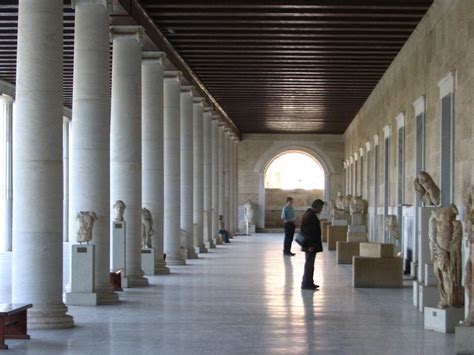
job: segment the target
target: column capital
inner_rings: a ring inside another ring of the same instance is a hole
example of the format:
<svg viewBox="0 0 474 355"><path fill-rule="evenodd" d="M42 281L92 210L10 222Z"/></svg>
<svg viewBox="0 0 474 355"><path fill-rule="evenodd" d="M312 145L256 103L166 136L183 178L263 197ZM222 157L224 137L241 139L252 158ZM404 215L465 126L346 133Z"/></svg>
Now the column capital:
<svg viewBox="0 0 474 355"><path fill-rule="evenodd" d="M81 5L95 5L95 4L99 5L103 5L108 10L112 8L112 1L110 0L71 0L71 7L74 9L76 6Z"/></svg>
<svg viewBox="0 0 474 355"><path fill-rule="evenodd" d="M14 102L14 98L11 96L4 94L0 94L0 100L4 101L4 102L9 104Z"/></svg>
<svg viewBox="0 0 474 355"><path fill-rule="evenodd" d="M181 93L187 94L191 94L189 95L193 96L193 92L194 86L186 85L182 85L180 89Z"/></svg>
<svg viewBox="0 0 474 355"><path fill-rule="evenodd" d="M204 106L204 98L200 96L197 96L193 97L193 104ZM204 109L203 107L203 111L204 113Z"/></svg>
<svg viewBox="0 0 474 355"><path fill-rule="evenodd" d="M136 39L140 44L141 42L144 34L144 30L142 26L124 26L120 25L122 26L111 26L110 28L110 32L111 40L113 41L114 39L121 38L132 38Z"/></svg>
<svg viewBox="0 0 474 355"><path fill-rule="evenodd" d="M181 71L169 71L165 70L164 73L164 79L174 79L179 83L180 83L182 78L182 74Z"/></svg>
<svg viewBox="0 0 474 355"><path fill-rule="evenodd" d="M164 60L166 57L166 53L161 51L145 51L143 52L142 53L142 61L151 62L156 62L162 65L163 65Z"/></svg>
<svg viewBox="0 0 474 355"><path fill-rule="evenodd" d="M212 121L217 121L215 122L219 123L220 116L218 114L212 113L212 109L211 111L211 117Z"/></svg>
<svg viewBox="0 0 474 355"><path fill-rule="evenodd" d="M208 106L207 107L204 101L203 104L203 112L209 114L211 117L212 119L212 108Z"/></svg>

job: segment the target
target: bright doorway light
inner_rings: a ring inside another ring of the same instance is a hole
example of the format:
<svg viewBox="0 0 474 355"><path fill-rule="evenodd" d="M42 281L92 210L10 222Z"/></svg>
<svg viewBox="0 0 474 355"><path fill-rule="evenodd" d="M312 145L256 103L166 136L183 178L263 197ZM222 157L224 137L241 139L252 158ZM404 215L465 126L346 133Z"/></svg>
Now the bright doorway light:
<svg viewBox="0 0 474 355"><path fill-rule="evenodd" d="M279 156L272 161L267 169L265 176L265 188L275 188L287 190L298 189L312 190L317 189L324 189L324 171L319 163L313 158L307 154L302 152L288 152Z"/></svg>

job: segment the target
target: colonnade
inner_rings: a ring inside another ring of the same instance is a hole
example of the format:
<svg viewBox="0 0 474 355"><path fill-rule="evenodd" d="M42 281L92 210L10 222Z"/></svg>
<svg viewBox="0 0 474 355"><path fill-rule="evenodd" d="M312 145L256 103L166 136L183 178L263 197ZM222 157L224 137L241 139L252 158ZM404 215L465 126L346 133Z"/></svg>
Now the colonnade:
<svg viewBox="0 0 474 355"><path fill-rule="evenodd" d="M144 30L138 26L116 26L109 28L108 1L87 0L75 1L75 36L73 98L71 129L71 152L69 166L69 216L63 216L62 157L62 126L63 122L62 71L63 1L59 0L28 1L20 0L19 9L16 103L14 116L13 171L14 186L13 193L12 303L33 303L29 316L29 325L33 328L70 328L75 324L63 301L62 271L63 243L63 218L69 218L69 234L72 240L76 233L75 215L80 211L91 211L97 214L91 244L95 245L94 288L98 304L116 303L120 299L109 282L111 225L114 201L121 200L125 203L126 237L125 281L128 287L146 286L148 282L141 267L141 207L149 208L154 220L154 274L169 273L168 266L184 265L189 258L195 258L222 243L219 233L219 215L223 215L226 229L233 233L237 231L237 137L211 105L184 80L182 74L164 62L165 54L159 51L143 52L141 45ZM110 37L113 43L112 64L110 69Z"/></svg>

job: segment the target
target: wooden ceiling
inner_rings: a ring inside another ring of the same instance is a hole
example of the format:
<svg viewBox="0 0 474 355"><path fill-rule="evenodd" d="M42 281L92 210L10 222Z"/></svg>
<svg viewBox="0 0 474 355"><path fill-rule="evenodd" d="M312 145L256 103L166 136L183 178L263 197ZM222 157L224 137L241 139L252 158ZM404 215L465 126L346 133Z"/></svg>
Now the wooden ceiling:
<svg viewBox="0 0 474 355"><path fill-rule="evenodd" d="M432 0L225 0L138 0L160 31L172 45L240 130L245 133L343 133L350 122L431 4ZM14 83L15 78L18 0L0 0L0 79ZM66 107L71 105L74 26L74 12L70 6L70 0L64 0L64 100ZM133 3L137 0L116 0L120 3Z"/></svg>
<svg viewBox="0 0 474 355"><path fill-rule="evenodd" d="M243 133L292 133L296 132L333 133L343 133L389 65L428 9L433 1L407 0L286 0L141 0L144 7L159 28Z"/></svg>

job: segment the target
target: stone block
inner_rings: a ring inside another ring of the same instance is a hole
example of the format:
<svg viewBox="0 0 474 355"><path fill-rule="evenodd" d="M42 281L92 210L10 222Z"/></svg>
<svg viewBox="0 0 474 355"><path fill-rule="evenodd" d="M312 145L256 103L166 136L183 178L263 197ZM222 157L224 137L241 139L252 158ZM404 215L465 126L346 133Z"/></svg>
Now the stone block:
<svg viewBox="0 0 474 355"><path fill-rule="evenodd" d="M455 331L455 327L459 325L459 322L464 319L464 308L452 308L442 309L431 307L424 307L424 329L431 330L444 333L452 333Z"/></svg>
<svg viewBox="0 0 474 355"><path fill-rule="evenodd" d="M347 226L338 226L330 225L332 226L328 226L328 250L331 251L335 251L336 249L336 243L339 241L346 241L347 237Z"/></svg>
<svg viewBox="0 0 474 355"><path fill-rule="evenodd" d="M348 225L348 221L346 220L340 220L332 219L331 224L334 226L346 226Z"/></svg>
<svg viewBox="0 0 474 355"><path fill-rule="evenodd" d="M474 326L459 325L455 327L455 350L456 354L474 354Z"/></svg>
<svg viewBox="0 0 474 355"><path fill-rule="evenodd" d="M349 225L348 228L348 232L353 233L366 233L367 231L367 227L364 225Z"/></svg>
<svg viewBox="0 0 474 355"><path fill-rule="evenodd" d="M389 243L360 243L360 256L362 257L385 258L394 256L394 248L393 244Z"/></svg>
<svg viewBox="0 0 474 355"><path fill-rule="evenodd" d="M153 248L143 248L141 251L141 263L142 271L143 269L145 275L155 275L154 255L154 251L155 252Z"/></svg>
<svg viewBox="0 0 474 355"><path fill-rule="evenodd" d="M418 297L419 295L418 304L418 311L423 312L426 307L437 307L437 305L440 300L439 290L437 286L426 286L418 282Z"/></svg>
<svg viewBox="0 0 474 355"><path fill-rule="evenodd" d="M322 240L323 242L327 242L328 226L332 225L331 224L330 222L326 220L326 221L321 220L321 224Z"/></svg>
<svg viewBox="0 0 474 355"><path fill-rule="evenodd" d="M351 232L349 231L347 235L347 242L368 242L368 234L364 232L363 233L355 232Z"/></svg>
<svg viewBox="0 0 474 355"><path fill-rule="evenodd" d="M337 264L352 264L353 257L355 256L359 256L359 243L357 242L337 242L336 245L336 258Z"/></svg>
<svg viewBox="0 0 474 355"><path fill-rule="evenodd" d="M419 302L419 282L415 280L412 285L413 287L413 304L418 310Z"/></svg>
<svg viewBox="0 0 474 355"><path fill-rule="evenodd" d="M364 219L362 215L360 214L356 214L351 216L351 226L358 226L363 225Z"/></svg>
<svg viewBox="0 0 474 355"><path fill-rule="evenodd" d="M401 257L381 258L354 256L353 259L353 287L358 288L399 288L403 287L403 261ZM361 248L364 243L360 243Z"/></svg>
<svg viewBox="0 0 474 355"><path fill-rule="evenodd" d="M82 305L86 306L91 305L97 305L97 295L94 291L94 275L95 249L95 245L80 245L76 244L71 246L71 265L70 292L66 292L66 305Z"/></svg>

